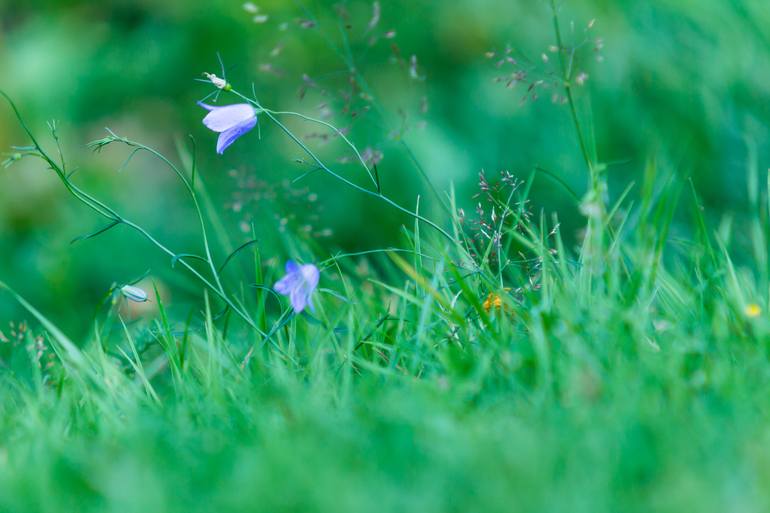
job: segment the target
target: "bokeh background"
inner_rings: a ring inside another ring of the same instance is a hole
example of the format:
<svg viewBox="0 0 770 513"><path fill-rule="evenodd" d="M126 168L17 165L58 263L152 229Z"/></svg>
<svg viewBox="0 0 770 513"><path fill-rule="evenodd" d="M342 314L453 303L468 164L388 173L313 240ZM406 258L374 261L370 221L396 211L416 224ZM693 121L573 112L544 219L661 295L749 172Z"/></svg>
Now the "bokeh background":
<svg viewBox="0 0 770 513"><path fill-rule="evenodd" d="M401 225L412 221L316 172L294 183L309 169L300 150L268 123L239 141L223 156L214 155L215 135L201 126L202 110L194 104L213 90L199 81L204 71L221 74L217 54L221 55L229 82L248 94L253 86L261 101L272 108L320 116L340 126L377 163L385 192L410 207L420 195L420 210L439 220L446 218L420 173L420 167L441 192L453 184L459 205L472 213L481 169L491 177L506 169L525 180L537 165L550 170L580 195L587 179L567 110L546 86L556 67L549 4L543 0L453 0L309 1L262 0L246 5L241 1L140 0L110 1L5 1L0 3L0 87L14 98L30 127L51 149L45 122L57 119L69 168L78 170L78 182L181 252L199 252L196 220L182 188L165 166L141 154L122 167L129 151L115 146L95 156L84 145L104 135L104 127L157 148L177 162L190 134L196 141L200 171L225 228L236 244L256 233L266 257L291 254L291 237L312 240L320 260L333 251L367 249L398 244ZM692 179L710 219L745 213L747 165L767 169L770 100L770 13L764 0L559 0L560 14L568 43L579 46L577 65L585 75L577 93L578 107L601 161L607 162L611 198L640 178L647 161L654 159L663 178ZM126 229L118 228L97 239L71 244L73 238L98 228L103 222L70 198L52 173L31 159L0 170L0 276L70 331L88 329L88 322L72 312L90 312L113 282L124 282L149 270L180 298L197 293L163 256ZM574 198L554 180L538 175L533 188L532 209L558 212L567 232L577 231L582 221ZM291 125L339 171L359 181L362 177L337 139L292 120ZM6 105L0 106L0 149L28 143ZM527 70L526 80L509 87L508 81L517 68ZM11 304L1 301L0 313L5 320L14 316ZM535 101L527 85L540 79ZM351 66L366 80L351 82ZM682 215L677 227L686 232L688 220ZM499 62L512 55L517 63Z"/></svg>

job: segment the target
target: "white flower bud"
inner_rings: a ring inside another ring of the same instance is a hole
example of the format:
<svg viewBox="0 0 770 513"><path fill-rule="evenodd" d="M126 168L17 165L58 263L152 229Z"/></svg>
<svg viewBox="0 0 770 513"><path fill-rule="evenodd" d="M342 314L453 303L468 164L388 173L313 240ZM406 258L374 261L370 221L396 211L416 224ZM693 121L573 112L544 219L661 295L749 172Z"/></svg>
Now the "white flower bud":
<svg viewBox="0 0 770 513"><path fill-rule="evenodd" d="M143 303L148 301L148 295L143 289L129 285L125 285L120 289L123 296L127 298L128 300L139 303Z"/></svg>
<svg viewBox="0 0 770 513"><path fill-rule="evenodd" d="M227 82L223 79L218 77L214 74L208 73L204 73L204 75L213 85L219 89L226 89L228 86Z"/></svg>

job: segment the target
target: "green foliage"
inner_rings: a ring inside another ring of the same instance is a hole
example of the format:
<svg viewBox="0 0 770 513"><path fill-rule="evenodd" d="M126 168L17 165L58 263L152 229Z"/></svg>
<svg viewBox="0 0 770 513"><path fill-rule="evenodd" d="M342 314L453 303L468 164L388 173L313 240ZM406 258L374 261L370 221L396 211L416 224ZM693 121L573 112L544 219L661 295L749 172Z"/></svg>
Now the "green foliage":
<svg viewBox="0 0 770 513"><path fill-rule="evenodd" d="M17 183L23 202L4 201L0 290L0 335L0 512L138 511L502 511L765 511L770 507L768 429L770 191L760 172L763 155L760 100L763 69L740 76L742 51L764 60L761 4L749 2L515 2L517 23L505 21L507 2L477 1L288 6L275 2L252 7L164 2L162 6L115 3L96 13L88 2L48 3L47 19L20 8L7 36L20 44L5 59L35 58L8 86L21 129L3 165L2 183ZM205 81L200 93L253 104L263 124L216 161L208 133L173 138L167 127L199 127L192 86L178 79L206 71L228 76L222 92ZM44 139L37 113L55 108L37 88L47 73L65 74L39 50L61 41L56 53L66 64L79 45L66 37L97 15L109 21L109 35L84 30L83 40L104 39L90 51L94 69L75 69L82 85L64 84L50 95L66 94L70 131L51 121ZM273 288L286 256L319 264L322 276L313 311L295 314ZM218 52L249 70L198 69L201 54ZM390 115L392 104L418 105L425 94L439 113ZM512 171L477 173L455 157L467 151L473 167L487 161ZM255 205L244 199L256 176L265 180L257 192L271 201ZM88 133L95 156L74 149L68 138ZM319 237L319 227L303 228L318 216L342 235ZM302 92L287 91L278 72L301 77ZM127 60L132 44L165 52ZM727 76L703 64L706 54L735 73ZM91 123L108 117L112 128L94 137ZM254 61L262 63L259 86L248 87ZM27 236L53 241L48 248L24 246ZM742 162L740 177L713 159ZM615 45L600 54L594 31ZM162 120L157 101L181 117ZM326 98L343 83L356 93ZM732 117L720 124L715 98ZM268 53L253 41L278 41ZM332 115L312 112L323 99ZM398 20L408 4L415 18ZM438 127L421 129L414 115ZM467 88L484 93L461 101ZM147 103L134 110L130 97Z"/></svg>
<svg viewBox="0 0 770 513"><path fill-rule="evenodd" d="M482 268L469 275L450 258L434 265L423 260L420 272L398 254L374 258L383 274L402 286L380 284L373 274L357 275L354 264L340 260L336 280L330 268L326 277L343 296L322 295L315 320L296 317L275 333L275 348L242 335L225 337L210 308L190 322L165 317L135 323L75 350L34 309L29 311L47 327L46 343L58 356L53 367L40 369L33 353L3 374L2 425L5 440L0 468L1 507L7 511L197 511L220 510L325 511L540 511L544 510L631 511L724 510L739 504L749 511L762 511L770 499L761 481L770 464L766 448L769 322L745 309L748 301L760 301L753 275L733 267L725 253L709 254L698 242L668 270L659 257L656 236L668 220L654 217L654 204L638 224L628 224L612 242L617 251L604 253L601 276L585 277L588 268L561 256L558 230L544 239L535 231L521 241L544 256L528 271L510 271L519 287L500 294L502 305L486 310L482 303L494 279ZM14 349L23 353L27 340Z"/></svg>

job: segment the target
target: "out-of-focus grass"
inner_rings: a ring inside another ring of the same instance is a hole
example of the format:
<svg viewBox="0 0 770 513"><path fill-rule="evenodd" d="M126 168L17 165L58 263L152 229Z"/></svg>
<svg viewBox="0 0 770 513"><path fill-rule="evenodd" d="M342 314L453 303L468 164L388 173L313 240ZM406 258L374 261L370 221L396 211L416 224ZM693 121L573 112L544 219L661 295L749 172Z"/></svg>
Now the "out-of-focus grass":
<svg viewBox="0 0 770 513"><path fill-rule="evenodd" d="M491 268L470 266L461 247L448 247L447 259L422 260L407 253L343 259L324 274L315 316L295 317L267 343L233 327L227 336L210 310L193 317L134 319L125 328L118 317L131 314L123 308L110 310L80 350L31 308L32 327L5 334L0 410L0 508L4 511L479 511L680 511L684 509L765 511L770 500L764 480L770 466L767 444L767 347L770 337L766 298L767 277L753 267L736 267L719 246L728 244L734 233L725 227L716 238L704 232L685 242L688 255L658 252L666 237L669 193L635 210L599 257L602 271L594 276L587 254L563 253L558 229L543 240L537 231L521 233L522 254L542 256L505 270L505 280L514 290L498 290ZM750 229L767 227L767 214L758 210ZM425 238L422 251L431 255L435 249ZM768 247L763 235L755 248Z"/></svg>

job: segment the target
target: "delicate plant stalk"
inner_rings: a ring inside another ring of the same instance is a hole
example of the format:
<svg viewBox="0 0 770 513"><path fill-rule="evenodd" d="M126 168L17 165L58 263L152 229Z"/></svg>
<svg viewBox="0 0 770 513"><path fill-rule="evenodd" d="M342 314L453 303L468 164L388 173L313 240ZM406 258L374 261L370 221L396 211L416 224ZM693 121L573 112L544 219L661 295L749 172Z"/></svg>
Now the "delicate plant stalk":
<svg viewBox="0 0 770 513"><path fill-rule="evenodd" d="M604 190L599 167L595 165L589 151L577 111L572 91L572 70L565 60L565 50L558 15L556 0L550 0L554 33L558 50L559 60L562 77L562 85L566 96L571 118L573 123L581 152L589 173L589 191L582 205L588 218L586 241L583 255L588 264L588 269L593 273L598 272L598 255L601 255L604 244L603 230L605 225L606 213L606 207L604 197Z"/></svg>
<svg viewBox="0 0 770 513"><path fill-rule="evenodd" d="M25 123L15 104L7 94L1 91L0 93L10 105L22 128L29 138L35 150L33 154L43 159L56 174L70 194L90 209L113 222L113 226L121 224L131 228L137 232L167 255L173 257L194 276L198 279L218 297L245 322L265 339L269 338L267 333L261 330L245 311L237 305L228 296L223 289L206 240L207 261L211 264L214 283L209 280L176 253L167 247L139 225L127 219L105 204L76 186L64 172L62 166L50 157L44 150ZM169 165L180 177L190 191L195 203L204 232L203 217L194 194L189 183L181 172L167 159L157 151L129 140L112 135L118 140L149 152L157 156Z"/></svg>
<svg viewBox="0 0 770 513"><path fill-rule="evenodd" d="M565 49L563 42L558 15L558 10L554 0L550 0L552 15L553 27L557 44L560 66L562 77L562 84L567 98L571 116L576 132L582 156L589 170L590 184L592 188L595 188L598 180L596 176L595 169L587 147L573 97L571 79L571 71L567 65L564 54Z"/></svg>
<svg viewBox="0 0 770 513"><path fill-rule="evenodd" d="M429 219L406 208L400 205L385 195L380 191L374 191L361 186L340 175L331 169L294 133L274 115L274 111L265 108L254 98L250 98L242 94L234 89L229 90L243 100L248 102L257 108L259 112L262 112L301 148L319 167L323 171L352 188L360 192L376 198L386 203L396 209L430 226L436 230L449 240L453 242L457 242L451 234Z"/></svg>
<svg viewBox="0 0 770 513"><path fill-rule="evenodd" d="M296 112L292 111L275 111L261 107L262 111L274 115L292 115L300 118L304 120L319 124L329 129L342 138L344 142L348 145L355 154L359 162L363 166L373 183L373 185L379 189L380 185L375 177L372 173L356 146L346 137L342 131L331 124L325 121Z"/></svg>
<svg viewBox="0 0 770 513"><path fill-rule="evenodd" d="M355 77L357 83L366 94L371 99L374 110L385 124L386 123L384 110L376 100L376 96L366 80L366 79L355 62L348 38L347 31L340 27L340 33L343 43L344 50L339 48L330 37L322 31L319 32L330 49L338 55L348 69L348 72ZM417 158L411 148L402 137L399 141L417 170L439 203L439 204L446 213L452 215L452 213L444 197L438 190ZM320 25L321 21L311 13L309 9L304 6L301 6L306 16L313 21L316 25Z"/></svg>
<svg viewBox="0 0 770 513"><path fill-rule="evenodd" d="M209 265L212 276L221 296L226 294L217 268L212 256L205 223L202 211L193 185L187 178L181 170L166 157L155 149L135 141L115 135L111 133L117 141L121 142L129 146L148 152L163 162L177 175L184 185L191 197L200 225L203 244L206 255L205 259Z"/></svg>

